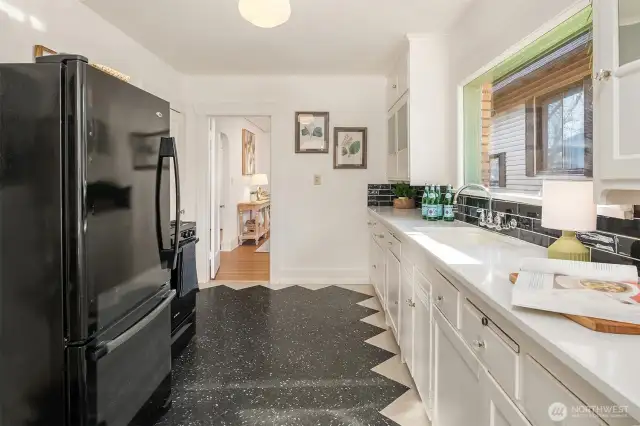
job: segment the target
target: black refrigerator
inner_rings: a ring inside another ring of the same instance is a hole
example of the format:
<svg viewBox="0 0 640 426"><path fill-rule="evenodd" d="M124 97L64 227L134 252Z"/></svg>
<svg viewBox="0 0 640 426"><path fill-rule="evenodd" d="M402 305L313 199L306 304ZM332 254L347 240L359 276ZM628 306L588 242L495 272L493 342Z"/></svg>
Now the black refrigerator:
<svg viewBox="0 0 640 426"><path fill-rule="evenodd" d="M180 223L179 173L174 140L169 137L169 103L91 66L83 56L57 55L39 58L35 64L0 64L0 426L122 426L137 423L153 410L170 402L171 359L170 340L170 303L176 292L169 287L170 275L176 261L180 237L170 242L169 175L172 167L176 178L176 220Z"/></svg>

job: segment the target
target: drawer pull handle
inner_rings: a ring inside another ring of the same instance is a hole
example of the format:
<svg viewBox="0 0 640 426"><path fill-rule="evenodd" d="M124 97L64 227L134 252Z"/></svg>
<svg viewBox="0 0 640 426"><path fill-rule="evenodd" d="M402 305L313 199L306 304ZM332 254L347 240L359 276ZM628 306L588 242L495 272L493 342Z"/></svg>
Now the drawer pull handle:
<svg viewBox="0 0 640 426"><path fill-rule="evenodd" d="M481 349L485 348L485 344L483 341L477 340L473 340L472 345L473 345L475 349Z"/></svg>
<svg viewBox="0 0 640 426"><path fill-rule="evenodd" d="M489 322L487 317L483 317L481 321L482 325L487 327Z"/></svg>
<svg viewBox="0 0 640 426"><path fill-rule="evenodd" d="M385 238L384 237L384 234L374 234L375 236L381 239Z"/></svg>

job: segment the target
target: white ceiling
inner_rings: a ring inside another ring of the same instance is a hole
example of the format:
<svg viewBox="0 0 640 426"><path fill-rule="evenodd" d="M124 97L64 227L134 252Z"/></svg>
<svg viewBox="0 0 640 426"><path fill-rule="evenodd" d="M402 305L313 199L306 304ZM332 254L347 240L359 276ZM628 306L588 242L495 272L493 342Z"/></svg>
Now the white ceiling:
<svg viewBox="0 0 640 426"><path fill-rule="evenodd" d="M235 0L83 0L88 6L170 64L179 71L190 74L369 74L383 73L398 54L406 33L440 32L449 27L470 0L291 0L292 15L288 23L273 29L263 29L255 27L240 17Z"/></svg>

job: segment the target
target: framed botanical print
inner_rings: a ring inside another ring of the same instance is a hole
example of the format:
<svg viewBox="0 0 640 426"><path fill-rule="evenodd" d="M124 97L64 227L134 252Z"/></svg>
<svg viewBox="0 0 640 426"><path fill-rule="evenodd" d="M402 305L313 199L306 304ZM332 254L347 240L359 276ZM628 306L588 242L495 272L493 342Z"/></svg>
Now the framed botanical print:
<svg viewBox="0 0 640 426"><path fill-rule="evenodd" d="M255 134L243 128L242 133L242 175L252 175L256 173L256 162L255 153L256 147L255 145L256 141Z"/></svg>
<svg viewBox="0 0 640 426"><path fill-rule="evenodd" d="M295 127L296 131L295 148L296 153L329 153L329 112L295 112Z"/></svg>
<svg viewBox="0 0 640 426"><path fill-rule="evenodd" d="M367 127L336 127L334 130L334 169L367 169Z"/></svg>

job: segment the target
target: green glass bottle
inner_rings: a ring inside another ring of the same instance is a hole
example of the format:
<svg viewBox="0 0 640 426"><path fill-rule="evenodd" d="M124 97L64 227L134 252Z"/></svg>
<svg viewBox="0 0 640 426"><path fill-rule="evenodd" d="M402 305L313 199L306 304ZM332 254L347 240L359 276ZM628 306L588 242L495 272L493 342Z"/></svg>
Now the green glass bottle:
<svg viewBox="0 0 640 426"><path fill-rule="evenodd" d="M427 213L427 220L432 221L438 221L438 203L435 185L432 185L429 190L428 200Z"/></svg>
<svg viewBox="0 0 640 426"><path fill-rule="evenodd" d="M437 219L442 221L443 217L443 198L444 194L441 191L441 187L440 185L436 185L436 193L437 215Z"/></svg>
<svg viewBox="0 0 640 426"><path fill-rule="evenodd" d="M423 194L421 204L421 208L422 218L426 220L428 217L427 212L428 206L429 186L425 183L424 193Z"/></svg>
<svg viewBox="0 0 640 426"><path fill-rule="evenodd" d="M444 206L443 217L444 221L453 222L455 219L453 208L454 207L453 202L454 194L453 189L451 185L449 185L444 196Z"/></svg>

